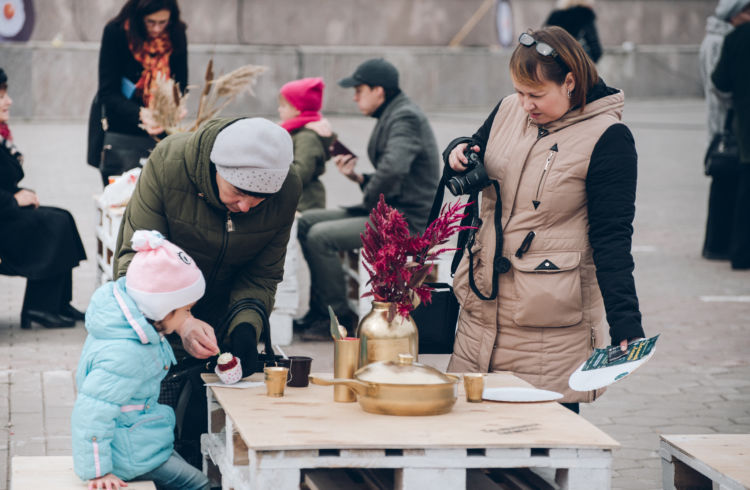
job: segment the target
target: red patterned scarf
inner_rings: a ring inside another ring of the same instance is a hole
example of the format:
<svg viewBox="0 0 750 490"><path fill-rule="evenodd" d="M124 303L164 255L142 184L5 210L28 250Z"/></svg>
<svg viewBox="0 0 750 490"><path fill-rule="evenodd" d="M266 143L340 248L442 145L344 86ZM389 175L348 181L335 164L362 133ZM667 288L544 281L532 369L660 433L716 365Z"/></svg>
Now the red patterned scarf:
<svg viewBox="0 0 750 490"><path fill-rule="evenodd" d="M130 50L134 57L143 67L143 71L140 78L135 85L136 91L136 95L142 99L144 105L148 106L154 86L158 74L162 74L167 79L171 77L170 65L169 62L173 49L167 30L164 30L160 35L155 38L145 40L139 49L135 49L134 44L129 44ZM126 21L125 26L126 32L129 28L129 25Z"/></svg>
<svg viewBox="0 0 750 490"><path fill-rule="evenodd" d="M11 132L7 123L3 122L1 123L0 124L0 137L1 137L6 140L12 141L13 140Z"/></svg>

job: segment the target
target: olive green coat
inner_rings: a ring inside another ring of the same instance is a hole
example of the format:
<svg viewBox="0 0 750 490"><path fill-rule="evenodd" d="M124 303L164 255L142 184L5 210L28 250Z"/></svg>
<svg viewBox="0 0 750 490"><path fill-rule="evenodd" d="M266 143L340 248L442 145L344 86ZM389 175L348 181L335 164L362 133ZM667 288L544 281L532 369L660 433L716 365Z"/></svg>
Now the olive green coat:
<svg viewBox="0 0 750 490"><path fill-rule="evenodd" d="M302 182L303 188L297 209L301 212L312 208L325 208L326 202L325 188L319 178L325 171L325 165L330 156L328 148L336 136L323 138L314 131L303 127L291 133L294 146L294 160L293 165Z"/></svg>
<svg viewBox="0 0 750 490"><path fill-rule="evenodd" d="M193 309L195 316L209 323L215 328L231 304L242 298L255 298L263 302L269 314L273 307L277 284L281 281L288 240L301 190L300 180L295 171L290 171L280 191L245 213L230 213L220 201L215 181L215 168L210 162L209 155L218 132L236 119L211 120L196 132L173 135L158 144L143 170L125 212L120 228L113 267L116 278L124 275L134 253L130 245L132 235L137 229L158 230L192 257L205 276L206 294ZM254 311L244 311L235 318L227 333L240 323L248 322L254 325L259 336L262 324Z"/></svg>

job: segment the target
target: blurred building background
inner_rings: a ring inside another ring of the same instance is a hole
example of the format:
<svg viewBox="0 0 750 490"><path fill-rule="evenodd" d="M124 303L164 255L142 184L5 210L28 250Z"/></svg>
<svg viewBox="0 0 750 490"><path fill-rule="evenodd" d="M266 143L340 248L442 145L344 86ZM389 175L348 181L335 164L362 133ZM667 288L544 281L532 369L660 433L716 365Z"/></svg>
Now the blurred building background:
<svg viewBox="0 0 750 490"><path fill-rule="evenodd" d="M401 71L403 88L428 112L487 109L512 90L507 67L512 48L500 47L496 0L181 0L182 16L188 26L190 84L200 85L208 60L213 58L216 73L225 73L247 63L267 65L270 69L256 86L256 97L239 98L224 114L275 114L277 89L288 80L308 76L322 76L329 86L323 109L330 113L355 113L350 92L336 87L335 82L367 57L382 56L393 62ZM99 41L104 24L115 15L125 0L7 0L2 3L16 6L13 15L23 15L24 26L14 37L0 30L0 64L9 74L14 101L13 118L54 119L85 119L96 88ZM698 71L698 48L703 36L706 17L713 11L717 0L598 0L595 4L598 30L605 52L597 67L608 84L622 88L628 97L702 97L702 88ZM555 4L554 0L511 0L513 40L527 28L539 28ZM471 19L477 20L457 48L448 45ZM9 21L7 9L0 16L0 23Z"/></svg>

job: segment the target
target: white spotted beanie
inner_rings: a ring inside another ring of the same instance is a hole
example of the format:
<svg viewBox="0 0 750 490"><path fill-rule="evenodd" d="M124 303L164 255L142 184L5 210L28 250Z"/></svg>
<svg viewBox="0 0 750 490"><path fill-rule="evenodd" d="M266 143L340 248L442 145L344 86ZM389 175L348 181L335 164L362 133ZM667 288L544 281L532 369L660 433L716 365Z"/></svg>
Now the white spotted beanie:
<svg viewBox="0 0 750 490"><path fill-rule="evenodd" d="M155 321L162 320L172 311L198 301L205 293L205 281L202 273L193 260L187 253L167 240L157 231L138 230L133 234L132 244L136 252L126 272L126 291L135 302L141 312L148 318Z"/></svg>
<svg viewBox="0 0 750 490"><path fill-rule="evenodd" d="M228 125L219 132L214 142L210 155L211 161L215 164L218 174L225 180L239 189L262 194L273 194L280 190L286 177L293 159L293 142L288 132L277 124L262 118L245 118Z"/></svg>

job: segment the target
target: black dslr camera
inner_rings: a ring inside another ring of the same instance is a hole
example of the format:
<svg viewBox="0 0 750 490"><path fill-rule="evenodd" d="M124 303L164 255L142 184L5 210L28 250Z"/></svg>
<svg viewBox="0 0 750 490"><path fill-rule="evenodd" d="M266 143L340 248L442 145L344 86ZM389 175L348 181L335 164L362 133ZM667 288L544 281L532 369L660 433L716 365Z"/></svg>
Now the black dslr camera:
<svg viewBox="0 0 750 490"><path fill-rule="evenodd" d="M477 192L483 189L490 184L490 180L488 176L484 165L480 158L478 153L473 151L471 147L467 147L464 153L468 160L466 171L450 178L446 184L450 192L455 196Z"/></svg>

